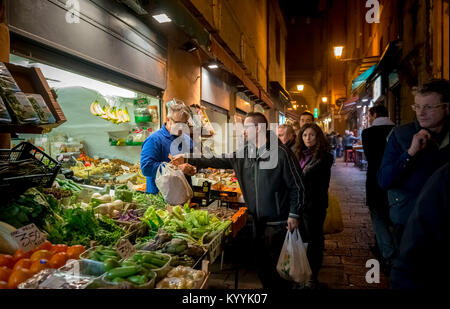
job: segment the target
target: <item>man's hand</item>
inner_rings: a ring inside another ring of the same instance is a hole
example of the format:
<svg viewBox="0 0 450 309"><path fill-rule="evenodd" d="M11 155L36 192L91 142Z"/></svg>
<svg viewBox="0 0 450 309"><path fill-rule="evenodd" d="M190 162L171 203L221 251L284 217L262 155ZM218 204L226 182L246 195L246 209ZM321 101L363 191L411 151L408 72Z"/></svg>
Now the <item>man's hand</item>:
<svg viewBox="0 0 450 309"><path fill-rule="evenodd" d="M291 232L297 228L298 228L299 223L298 219L289 217L287 221L288 227L287 225L287 229Z"/></svg>
<svg viewBox="0 0 450 309"><path fill-rule="evenodd" d="M182 164L178 165L178 168L185 174L189 176L193 176L196 172L196 168L193 166L187 163Z"/></svg>
<svg viewBox="0 0 450 309"><path fill-rule="evenodd" d="M169 162L175 166L177 166L181 165L185 163L185 159L183 154L181 154L173 156L169 154L169 156L168 156L171 161Z"/></svg>
<svg viewBox="0 0 450 309"><path fill-rule="evenodd" d="M423 129L416 133L413 137L412 142L410 147L408 150L408 155L413 156L426 147L428 141L431 137L430 133L427 130Z"/></svg>

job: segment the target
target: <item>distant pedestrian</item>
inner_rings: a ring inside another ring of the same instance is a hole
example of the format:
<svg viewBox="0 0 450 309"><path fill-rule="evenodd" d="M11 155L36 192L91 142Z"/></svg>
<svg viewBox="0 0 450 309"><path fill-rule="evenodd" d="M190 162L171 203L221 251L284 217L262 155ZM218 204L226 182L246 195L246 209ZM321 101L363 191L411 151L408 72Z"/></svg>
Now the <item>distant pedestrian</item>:
<svg viewBox="0 0 450 309"><path fill-rule="evenodd" d="M278 137L280 140L285 146L293 151L295 150L294 148L296 140L296 136L293 127L289 125L283 124L278 127Z"/></svg>
<svg viewBox="0 0 450 309"><path fill-rule="evenodd" d="M402 236L404 228L413 209L420 191L433 172L446 163L449 156L449 134L448 130L449 122L450 83L446 80L433 80L415 89L415 103L411 106L415 112L418 120L395 128L390 135L384 154L381 166L378 172L377 177L381 188L388 191L388 196L390 207L390 216L395 228L395 238L398 246Z"/></svg>
<svg viewBox="0 0 450 309"><path fill-rule="evenodd" d="M344 161L346 161L348 160L347 155L347 150L353 150L353 145L355 144L356 140L355 136L354 138L354 133L349 130L345 130L345 135L343 136L342 143L344 154Z"/></svg>
<svg viewBox="0 0 450 309"><path fill-rule="evenodd" d="M394 127L394 123L388 118L388 110L382 105L378 105L369 109L369 122L371 126L362 131L362 142L365 156L367 160L368 164L366 182L366 205L369 207L372 224L376 236L377 244L382 256L382 264L388 274L396 251L393 236L390 229L392 224L389 218L389 205L386 191L380 188L377 179L377 173L382 161L384 152L387 142L387 137Z"/></svg>
<svg viewBox="0 0 450 309"><path fill-rule="evenodd" d="M314 123L315 120L314 115L309 112L303 112L300 116L300 122L299 120L300 128L302 128L305 124L310 123Z"/></svg>
<svg viewBox="0 0 450 309"><path fill-rule="evenodd" d="M296 148L296 154L299 160L302 173L301 175L305 190L305 203L302 211L299 225L302 237L308 243L307 254L313 275L313 282L317 283L320 269L322 265L324 245L324 240L323 227L328 205L328 190L330 181L331 169L333 162L333 158L330 152L328 143L322 131L319 126L313 123L308 123L303 126L297 139Z"/></svg>

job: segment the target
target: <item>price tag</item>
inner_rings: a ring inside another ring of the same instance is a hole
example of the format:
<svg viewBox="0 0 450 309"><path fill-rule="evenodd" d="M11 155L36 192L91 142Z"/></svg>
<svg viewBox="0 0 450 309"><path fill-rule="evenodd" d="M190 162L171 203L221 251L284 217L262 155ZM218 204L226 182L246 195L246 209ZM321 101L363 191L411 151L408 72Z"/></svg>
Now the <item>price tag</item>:
<svg viewBox="0 0 450 309"><path fill-rule="evenodd" d="M116 250L119 255L124 259L125 259L129 257L135 253L135 249L128 239L121 239L117 242L116 246Z"/></svg>
<svg viewBox="0 0 450 309"><path fill-rule="evenodd" d="M108 159L107 159L100 160L102 161L100 162L105 164L110 162L110 160Z"/></svg>
<svg viewBox="0 0 450 309"><path fill-rule="evenodd" d="M46 240L46 236L40 232L38 228L32 223L16 230L11 233L12 238L15 240L19 247L25 253L34 249L43 244Z"/></svg>
<svg viewBox="0 0 450 309"><path fill-rule="evenodd" d="M121 168L126 171L130 171L130 168L126 166L122 165L121 164Z"/></svg>

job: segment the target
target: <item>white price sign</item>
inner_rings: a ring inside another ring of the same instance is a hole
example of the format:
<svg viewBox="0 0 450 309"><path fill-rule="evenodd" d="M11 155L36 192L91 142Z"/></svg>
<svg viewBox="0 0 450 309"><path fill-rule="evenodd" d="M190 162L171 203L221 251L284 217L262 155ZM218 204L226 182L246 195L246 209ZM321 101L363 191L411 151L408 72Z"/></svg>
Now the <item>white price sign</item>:
<svg viewBox="0 0 450 309"><path fill-rule="evenodd" d="M130 171L130 168L126 166L122 165L121 164L121 168L126 171Z"/></svg>
<svg viewBox="0 0 450 309"><path fill-rule="evenodd" d="M117 242L116 246L116 250L117 252L121 257L121 258L125 259L129 257L134 254L136 250L135 249L128 239L121 239Z"/></svg>
<svg viewBox="0 0 450 309"><path fill-rule="evenodd" d="M15 240L21 250L25 253L34 249L43 244L46 240L46 236L40 232L38 228L32 223L16 230L11 233L12 238Z"/></svg>

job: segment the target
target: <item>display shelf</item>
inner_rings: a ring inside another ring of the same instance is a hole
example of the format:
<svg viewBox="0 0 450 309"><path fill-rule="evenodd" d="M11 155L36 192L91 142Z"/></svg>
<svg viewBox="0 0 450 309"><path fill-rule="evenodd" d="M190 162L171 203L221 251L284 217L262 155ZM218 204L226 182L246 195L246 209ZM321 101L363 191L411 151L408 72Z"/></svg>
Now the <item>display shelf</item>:
<svg viewBox="0 0 450 309"><path fill-rule="evenodd" d="M40 134L48 132L53 128L57 127L67 120L60 106L54 97L48 84L40 69L35 67L29 68L8 63L4 63L22 92L27 93L40 94L43 98L48 107L52 113L56 121L54 124L34 125L4 124L0 125L0 133L19 133Z"/></svg>

